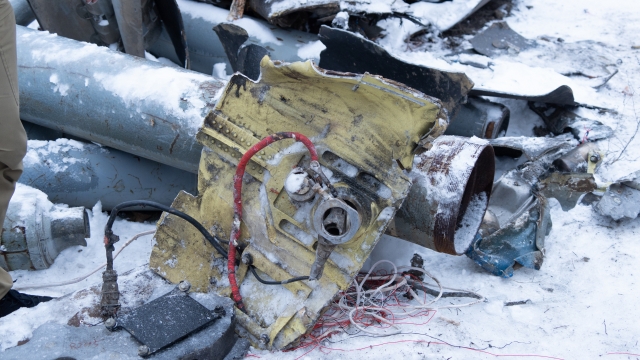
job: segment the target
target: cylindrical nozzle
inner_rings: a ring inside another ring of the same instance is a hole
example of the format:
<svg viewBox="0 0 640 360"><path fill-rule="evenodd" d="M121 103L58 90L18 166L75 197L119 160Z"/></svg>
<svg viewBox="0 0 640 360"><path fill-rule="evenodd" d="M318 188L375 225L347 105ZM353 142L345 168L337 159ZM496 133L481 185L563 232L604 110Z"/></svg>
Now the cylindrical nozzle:
<svg viewBox="0 0 640 360"><path fill-rule="evenodd" d="M47 198L45 194L38 190L19 183L13 198L9 205L2 231L0 257L0 267L9 270L38 270L50 267L60 252L67 248L77 245L87 246L85 238L90 237L90 227L88 217L84 207L78 207L70 208L63 205L54 205Z"/></svg>
<svg viewBox="0 0 640 360"><path fill-rule="evenodd" d="M390 234L437 251L457 255L463 254L471 243L480 226L490 198L495 170L495 161L493 149L486 141L453 136L441 136L434 141L430 150L419 155L411 173L413 184L410 192L395 217L393 226L390 226Z"/></svg>

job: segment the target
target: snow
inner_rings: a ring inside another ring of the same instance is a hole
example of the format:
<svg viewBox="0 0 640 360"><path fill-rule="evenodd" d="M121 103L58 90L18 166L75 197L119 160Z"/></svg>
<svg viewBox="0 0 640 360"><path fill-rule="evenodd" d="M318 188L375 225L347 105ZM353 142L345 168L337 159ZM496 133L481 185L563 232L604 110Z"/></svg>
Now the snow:
<svg viewBox="0 0 640 360"><path fill-rule="evenodd" d="M213 67L213 76L220 79L229 80L231 77L231 75L227 75L226 68L226 63L215 63Z"/></svg>
<svg viewBox="0 0 640 360"><path fill-rule="evenodd" d="M286 178L284 187L288 193L296 193L303 188L305 184L305 180L307 176L306 172L301 171L299 172L293 172Z"/></svg>
<svg viewBox="0 0 640 360"><path fill-rule="evenodd" d="M453 26L472 11L485 0L452 0L442 3L418 2L411 5L412 15L418 17L424 22L429 22L442 31L445 31Z"/></svg>
<svg viewBox="0 0 640 360"><path fill-rule="evenodd" d="M320 59L320 53L327 47L319 40L312 42L303 45L299 47L297 54L300 59L305 60L309 59L314 60L317 64Z"/></svg>
<svg viewBox="0 0 640 360"><path fill-rule="evenodd" d="M83 160L71 157L61 157L62 162L51 161L51 154L59 154L66 155L71 150L81 150L84 148L84 144L78 141L67 139L57 139L53 141L30 140L28 141L27 152L23 160L23 164L26 166L30 166L43 163L47 165L53 172L63 172L67 170L70 165Z"/></svg>
<svg viewBox="0 0 640 360"><path fill-rule="evenodd" d="M487 197L485 192L481 192L481 193L474 195L469 203L467 208L460 223L460 227L456 231L454 237L454 243L455 251L459 254L464 253L469 247L475 236L484 216L485 211L487 207Z"/></svg>
<svg viewBox="0 0 640 360"><path fill-rule="evenodd" d="M55 85L54 87L54 91L59 92L62 96L66 96L70 86L69 84L60 83L59 76L55 73L50 76L50 82Z"/></svg>
<svg viewBox="0 0 640 360"><path fill-rule="evenodd" d="M199 84L211 80L209 76L192 72L177 74L179 70L171 67L139 66L141 67L126 69L116 74L104 73L96 71L93 76L105 89L112 92L123 100L127 106L137 108L143 101L147 104L153 104L165 109L166 113L175 115L179 119L188 119L184 124L190 126L194 136L202 121L202 110L206 105L204 100L200 98ZM188 107L184 108L184 100L188 100Z"/></svg>
<svg viewBox="0 0 640 360"><path fill-rule="evenodd" d="M550 199L553 227L545 242L545 260L540 271L524 268L515 271L513 278L505 279L489 275L468 258L437 253L399 239L383 236L368 262L386 259L398 265L407 265L415 253L423 257L426 269L447 286L473 290L486 297L486 301L467 308L438 310L432 318L420 318L398 325L403 334L379 338L352 331L329 337L321 349L306 348L289 352L272 352L253 350L252 355L264 359L332 359L355 358L388 359L486 359L509 355L514 358L541 356L571 359L636 359L640 353L640 326L637 302L640 286L636 281L640 256L640 219L615 221L598 215L590 206L580 205L564 213L555 199ZM478 88L535 94L566 84L575 89L577 101L603 106L611 110L576 108L577 115L596 120L615 129L614 137L598 142L606 156L596 175L601 182L619 179L639 170L640 136L635 136L638 123L639 50L631 48L640 45L640 1L565 0L514 0L512 14L505 19L513 30L540 43L537 48L492 59L476 55L442 56L450 50L437 42L432 49L408 47L405 36L418 28L412 22L389 19L378 22L388 33L379 43L396 56L411 62L467 73ZM12 271L16 287L68 279L90 271L105 261L101 233L107 217L98 204L90 214L92 235L86 248L78 246L65 250L47 271ZM32 309L22 309L0 320L0 349L16 346L18 341L28 338L34 329L48 321L64 323L81 307L90 305L90 300L71 295L59 300L60 308L47 303ZM533 128L543 123L527 106L525 101L490 98L506 105L512 113L507 136L533 136ZM114 261L119 273L147 264L152 243L147 236L134 242ZM609 66L586 68L600 75L619 69L619 73L597 92L586 79L561 75L588 65L588 60L595 58ZM36 54L43 63L64 56L67 61L78 61L103 54L96 46L86 45L84 51L68 54L46 45L46 40L56 35L43 35L43 50ZM192 1L178 0L181 9L190 16L226 21L226 11ZM61 287L30 290L24 292L62 296L101 283L100 271L79 283ZM144 74L126 74L134 78L110 79L109 85L135 103L134 79L138 82ZM123 240L155 226L117 220L113 229ZM277 45L277 41L263 25L244 18L249 34ZM389 9L391 1L370 1L369 7L383 12ZM64 84L53 76L49 82L64 96ZM272 294L286 301L295 301L289 291ZM503 171L519 163L512 160L500 164ZM523 138L534 151L537 140ZM264 309L264 316L273 316L276 309ZM304 152L298 143L289 152ZM386 208L385 216L393 216L393 208ZM462 63L485 64L484 69ZM570 57L561 55L567 49L573 49ZM344 1L342 5L345 10L354 2ZM415 6L437 6L418 1ZM35 146L28 151L50 151ZM592 40L572 47L565 44ZM509 306L505 303L519 301L524 304ZM163 91L173 92L172 87L163 87ZM157 76L171 76L167 71ZM540 37L556 39L548 42Z"/></svg>

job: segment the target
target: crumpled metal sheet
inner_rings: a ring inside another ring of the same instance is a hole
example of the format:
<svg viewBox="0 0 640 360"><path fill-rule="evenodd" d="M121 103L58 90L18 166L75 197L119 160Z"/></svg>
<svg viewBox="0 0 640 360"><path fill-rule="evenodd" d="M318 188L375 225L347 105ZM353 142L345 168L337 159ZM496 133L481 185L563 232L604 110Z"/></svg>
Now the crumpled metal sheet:
<svg viewBox="0 0 640 360"><path fill-rule="evenodd" d="M362 218L361 223L353 239L336 247L329 258L320 280L288 283L282 286L261 285L250 273L247 277L247 265L242 263L236 273L247 314L236 310L238 321L256 346L263 334L269 339L265 347L278 349L292 345L302 335L311 329L325 307L340 289L346 289L359 271L409 191L411 184L404 170L412 168L415 151L423 140L430 141L443 133L449 121L440 101L396 82L369 74L359 75L319 69L310 62L285 64L264 57L260 82L253 82L239 73L232 77L216 107L207 117L196 137L204 146L199 169L198 197L180 192L172 206L191 215L222 239L229 238L233 220L233 192L231 188L238 158L267 135L281 131L295 130L311 138L319 153L319 161L340 197L352 203ZM244 254L250 254L256 270L278 281L309 274L316 255L314 247L318 234L311 222L318 208L319 196L304 204L293 203L283 185L293 166L303 166L310 161L305 147L282 141L265 148L248 163L243 184L243 209L242 234L239 244ZM159 221L155 244L150 260L150 268L174 283L188 278L195 291L214 291L227 296L230 290L223 260L187 222L166 213Z"/></svg>
<svg viewBox="0 0 640 360"><path fill-rule="evenodd" d="M597 186L592 173L587 173L587 169L595 166L583 166L581 172L564 173L551 172L553 163L576 147L577 141L569 137L551 138L507 138L491 140L496 154L514 157L525 157L527 161L508 171L494 184L491 199L477 238L465 255L496 276L511 277L515 266L523 266L539 270L544 260L544 241L551 228L551 222L547 197L554 197L559 201L563 210L568 210L574 207L582 195L596 190ZM591 146L581 146L588 150Z"/></svg>
<svg viewBox="0 0 640 360"><path fill-rule="evenodd" d="M529 108L537 114L543 120L549 131L556 135L559 135L567 132L571 132L577 140L587 139L593 141L607 138L613 135L613 129L599 121L588 119L577 115L570 110L563 106L555 106L547 104L537 104L530 101Z"/></svg>
<svg viewBox="0 0 640 360"><path fill-rule="evenodd" d="M512 30L506 22L495 22L488 28L484 30L469 41L473 46L474 50L483 55L493 57L511 53L517 53L535 46L535 41L529 40Z"/></svg>
<svg viewBox="0 0 640 360"><path fill-rule="evenodd" d="M501 91L475 88L470 91L470 95L479 96L491 96L536 102L557 104L566 105L578 105L574 98L573 90L567 85L562 85L557 88L545 94L533 95L527 95L515 93L510 93Z"/></svg>
<svg viewBox="0 0 640 360"><path fill-rule="evenodd" d="M552 173L539 182L538 186L540 193L549 198L554 198L558 200L563 211L567 211L576 206L577 202L582 195L595 191L598 187L593 175L588 173Z"/></svg>
<svg viewBox="0 0 640 360"><path fill-rule="evenodd" d="M612 184L607 190L600 200L594 205L594 209L601 215L608 216L617 221L624 218L635 219L640 212L640 190L631 187L623 184Z"/></svg>
<svg viewBox="0 0 640 360"><path fill-rule="evenodd" d="M327 48L322 52L319 66L325 69L355 73L362 73L369 72L402 83L428 95L438 99L442 102L449 113L450 118L454 117L458 107L464 100L473 86L473 82L463 73L448 72L404 62L388 53L385 49L371 41L348 31L322 26L319 33L320 39Z"/></svg>
<svg viewBox="0 0 640 360"><path fill-rule="evenodd" d="M472 259L484 269L495 275L507 278L513 276L514 267L519 265L537 270L541 268L544 258L544 239L549 234L552 225L550 215L550 209L547 201L543 196L532 197L530 202L520 212L516 213L513 220L497 231L487 236L478 235L475 241L465 254Z"/></svg>
<svg viewBox="0 0 640 360"><path fill-rule="evenodd" d="M550 212L547 200L542 194L533 194L534 187L524 176L524 170L513 170L503 176L494 185L491 199L482 224L475 240L465 254L486 270L497 276L511 277L516 263L532 269L540 269L544 259L544 241L550 230L551 226Z"/></svg>
<svg viewBox="0 0 640 360"><path fill-rule="evenodd" d="M507 155L515 158L524 155L528 161L536 161L547 155L555 156L556 158L569 151L577 145L577 141L563 137L557 137L553 138L545 137L503 137L490 140L491 145L493 146L497 156Z"/></svg>
<svg viewBox="0 0 640 360"><path fill-rule="evenodd" d="M270 55L270 52L264 47L254 44L246 44L249 39L249 36L246 30L236 25L227 23L223 23L217 25L213 28L220 40L234 72L239 72L256 82L260 76L260 62L264 56Z"/></svg>

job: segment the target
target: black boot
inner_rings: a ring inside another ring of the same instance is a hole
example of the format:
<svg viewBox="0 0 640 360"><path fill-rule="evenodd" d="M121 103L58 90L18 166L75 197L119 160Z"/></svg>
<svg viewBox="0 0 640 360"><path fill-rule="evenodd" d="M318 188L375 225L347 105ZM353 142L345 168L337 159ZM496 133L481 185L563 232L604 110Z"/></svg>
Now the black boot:
<svg viewBox="0 0 640 360"><path fill-rule="evenodd" d="M19 292L15 290L10 290L0 301L0 317L3 317L17 310L22 307L27 307L29 308L37 306L39 303L48 301L53 299L51 298L53 297L24 294Z"/></svg>

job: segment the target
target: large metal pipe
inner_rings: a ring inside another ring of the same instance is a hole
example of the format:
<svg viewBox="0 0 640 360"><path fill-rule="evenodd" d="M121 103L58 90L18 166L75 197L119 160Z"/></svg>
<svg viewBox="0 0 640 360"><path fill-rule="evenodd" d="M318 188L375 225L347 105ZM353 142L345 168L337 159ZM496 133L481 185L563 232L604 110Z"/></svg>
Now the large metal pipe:
<svg viewBox="0 0 640 360"><path fill-rule="evenodd" d="M197 175L117 150L102 147L94 144L65 139L51 141L29 140L27 154L24 160L24 171L19 182L36 188L46 193L51 201L76 206L93 207L99 199L104 210L111 210L116 204L134 199L149 200L170 206L176 195L182 190L196 194Z"/></svg>
<svg viewBox="0 0 640 360"><path fill-rule="evenodd" d="M208 4L185 0L177 0L181 12L189 49L191 61L191 69L202 73L211 74L213 70L213 65L217 63L225 63L230 72L232 68L220 40L212 29L218 24L227 22L228 10ZM247 30L249 37L247 44L255 44L263 47L269 51L272 59L290 62L294 61L307 60L298 55L298 50L304 45L318 40L318 35L299 31L282 29L269 24L265 21L244 16L245 17L232 23ZM169 36L165 29L160 37L149 50L154 55L167 58L176 63L180 63L177 57Z"/></svg>
<svg viewBox="0 0 640 360"><path fill-rule="evenodd" d="M8 0L13 8L17 25L27 26L28 25L35 20L35 15L32 10L27 0Z"/></svg>
<svg viewBox="0 0 640 360"><path fill-rule="evenodd" d="M213 107L225 84L221 80L195 72L167 66L93 45L17 26L18 73L21 103L20 114L22 119L43 126L54 129L178 168L192 172L197 171L202 146L196 142L195 135L205 116Z"/></svg>

